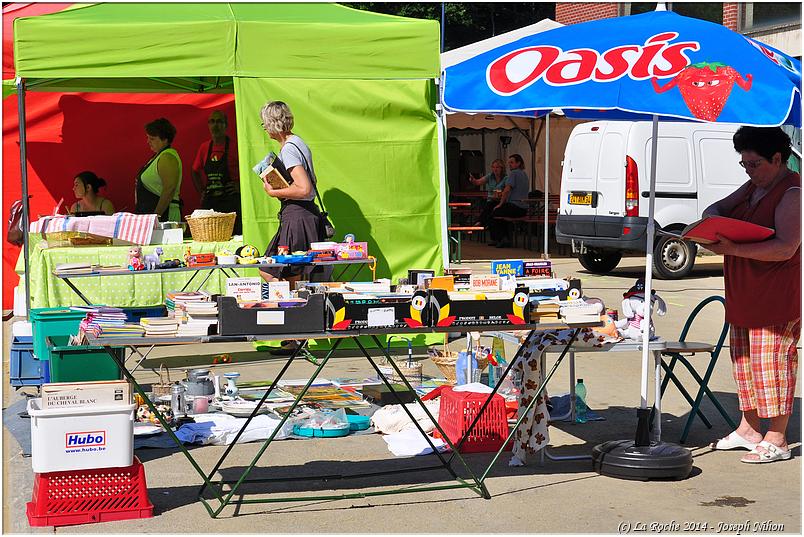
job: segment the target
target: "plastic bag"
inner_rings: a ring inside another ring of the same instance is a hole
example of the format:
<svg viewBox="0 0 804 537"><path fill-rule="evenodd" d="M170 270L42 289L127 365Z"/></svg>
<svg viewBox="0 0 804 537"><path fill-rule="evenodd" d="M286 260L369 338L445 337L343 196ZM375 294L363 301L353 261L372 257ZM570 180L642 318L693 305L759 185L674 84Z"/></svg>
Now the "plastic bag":
<svg viewBox="0 0 804 537"><path fill-rule="evenodd" d="M317 411L309 418L301 423L301 427L311 428L332 429L341 428L349 423L346 413L344 409L333 410L329 409L323 409L318 411Z"/></svg>

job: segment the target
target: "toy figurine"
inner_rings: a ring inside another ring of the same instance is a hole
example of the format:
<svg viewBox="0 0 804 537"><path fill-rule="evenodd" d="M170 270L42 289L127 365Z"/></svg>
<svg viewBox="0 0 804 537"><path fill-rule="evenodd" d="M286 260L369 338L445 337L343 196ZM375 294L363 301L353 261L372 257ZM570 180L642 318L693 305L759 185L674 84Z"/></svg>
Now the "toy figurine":
<svg viewBox="0 0 804 537"><path fill-rule="evenodd" d="M163 262L157 264L154 268L159 269L166 269L179 268L185 266L183 262L177 259L173 259L171 260L167 260Z"/></svg>
<svg viewBox="0 0 804 537"><path fill-rule="evenodd" d="M143 270L144 266L141 260L142 254L141 248L138 246L131 246L128 251L128 270L136 271Z"/></svg>
<svg viewBox="0 0 804 537"><path fill-rule="evenodd" d="M146 255L144 259L144 265L146 270L150 270L156 268L157 265L160 264L160 259L163 252L162 247L157 247L152 254Z"/></svg>
<svg viewBox="0 0 804 537"><path fill-rule="evenodd" d="M615 322L619 334L623 337L634 340L641 340L644 330L648 330L650 339L654 338L655 327L653 321L653 314L651 318L650 326L646 326L644 320L646 308L645 302L645 288L644 281L641 277L630 290L623 294L624 298L622 305L622 309L624 318ZM666 304L664 300L656 294L656 290L652 290L650 303L651 313L654 306L658 301L658 315L662 316L666 314Z"/></svg>
<svg viewBox="0 0 804 537"><path fill-rule="evenodd" d="M345 234L343 242L349 244L355 242L355 238L354 234L349 233L351 234Z"/></svg>
<svg viewBox="0 0 804 537"><path fill-rule="evenodd" d="M189 266L189 259L192 254L190 246L186 247L185 252L184 259L185 265Z"/></svg>

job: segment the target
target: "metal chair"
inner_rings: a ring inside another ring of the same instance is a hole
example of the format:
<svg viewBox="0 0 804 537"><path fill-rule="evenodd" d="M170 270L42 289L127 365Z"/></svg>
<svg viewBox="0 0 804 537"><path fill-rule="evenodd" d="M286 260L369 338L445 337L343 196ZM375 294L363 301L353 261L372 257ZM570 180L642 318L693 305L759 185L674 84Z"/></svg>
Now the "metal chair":
<svg viewBox="0 0 804 537"><path fill-rule="evenodd" d="M729 328L729 324L724 319L722 329L714 347L708 344L701 344L686 342L686 337L693 322L701 310L711 302L719 302L725 306L725 298L715 295L705 299L698 304L690 314L680 334L678 342L668 342L667 347L662 353L663 357L661 365L664 371L664 377L661 388L662 396L671 380L692 407L680 438L680 443L684 443L687 437L694 418L697 414L708 429L713 427L700 410L700 406L705 394L711 401L725 420L734 430L738 426L729 415L709 388L708 383L712 375ZM673 372L677 363L683 364L698 385L697 396L693 399ZM702 352L707 353L710 357L708 365L702 378L688 359L682 353L695 353ZM665 363L664 357L670 357L669 363Z"/></svg>

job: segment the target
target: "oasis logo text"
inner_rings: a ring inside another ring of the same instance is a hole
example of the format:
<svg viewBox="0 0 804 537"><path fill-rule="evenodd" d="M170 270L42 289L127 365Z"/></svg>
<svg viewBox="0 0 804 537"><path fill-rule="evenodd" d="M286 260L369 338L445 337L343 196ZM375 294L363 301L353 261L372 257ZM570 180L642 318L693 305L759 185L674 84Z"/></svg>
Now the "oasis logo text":
<svg viewBox="0 0 804 537"><path fill-rule="evenodd" d="M506 96L515 94L541 79L550 86L574 85L589 81L610 82L627 75L634 80L645 80L654 77L664 78L674 76L690 63L686 53L700 50L700 42L694 41L670 42L678 37L678 32L663 32L648 38L643 45L630 44L614 47L602 53L588 48L581 48L564 51L558 47L550 45L531 46L510 52L493 61L487 68L486 79L491 90L500 95Z"/></svg>

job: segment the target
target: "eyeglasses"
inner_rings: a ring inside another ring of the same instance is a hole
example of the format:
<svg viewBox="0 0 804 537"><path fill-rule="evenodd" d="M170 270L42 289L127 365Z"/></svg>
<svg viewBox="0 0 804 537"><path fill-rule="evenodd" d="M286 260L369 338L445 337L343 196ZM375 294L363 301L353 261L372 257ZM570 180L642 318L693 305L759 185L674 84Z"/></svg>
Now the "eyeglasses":
<svg viewBox="0 0 804 537"><path fill-rule="evenodd" d="M767 160L763 158L760 158L755 160L749 161L739 161L739 165L746 169L755 169L759 167L763 161Z"/></svg>

